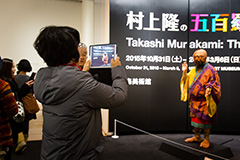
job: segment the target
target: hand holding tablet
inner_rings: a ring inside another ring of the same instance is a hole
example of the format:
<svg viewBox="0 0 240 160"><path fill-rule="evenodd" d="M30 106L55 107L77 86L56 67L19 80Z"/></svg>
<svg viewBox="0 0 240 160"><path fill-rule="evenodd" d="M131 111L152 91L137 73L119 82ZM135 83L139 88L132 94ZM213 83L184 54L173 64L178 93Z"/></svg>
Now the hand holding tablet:
<svg viewBox="0 0 240 160"><path fill-rule="evenodd" d="M115 61L114 59L111 59L111 68L118 66L121 66L120 57L116 57Z"/></svg>
<svg viewBox="0 0 240 160"><path fill-rule="evenodd" d="M89 49L90 53L91 64L91 68L111 68L111 59L113 59L115 60L117 56L116 54L117 50L117 45L115 44L101 44L99 45L91 45Z"/></svg>

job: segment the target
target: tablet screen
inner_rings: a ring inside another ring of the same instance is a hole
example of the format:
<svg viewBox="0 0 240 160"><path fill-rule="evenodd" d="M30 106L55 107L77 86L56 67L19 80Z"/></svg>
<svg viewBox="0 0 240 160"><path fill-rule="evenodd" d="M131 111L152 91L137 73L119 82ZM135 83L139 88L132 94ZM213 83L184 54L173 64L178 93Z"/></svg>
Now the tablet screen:
<svg viewBox="0 0 240 160"><path fill-rule="evenodd" d="M112 66L110 65L111 59L116 59L116 53L117 45L115 44L103 44L99 45L91 45L89 50L90 52L91 64L91 68L109 68Z"/></svg>

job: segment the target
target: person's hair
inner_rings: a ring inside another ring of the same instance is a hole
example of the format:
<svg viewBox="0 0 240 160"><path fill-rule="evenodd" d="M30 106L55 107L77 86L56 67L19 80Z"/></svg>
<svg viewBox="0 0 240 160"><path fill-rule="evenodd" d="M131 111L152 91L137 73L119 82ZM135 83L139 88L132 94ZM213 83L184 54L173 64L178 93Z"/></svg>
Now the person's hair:
<svg viewBox="0 0 240 160"><path fill-rule="evenodd" d="M66 32L72 35L78 44L80 44L80 36L79 32L75 29L71 27L67 26L61 26L62 29ZM72 61L75 63L77 63L80 57L78 50L76 50L77 54L76 52L75 57L72 57Z"/></svg>
<svg viewBox="0 0 240 160"><path fill-rule="evenodd" d="M36 39L34 43L34 47L37 51L40 56L46 62L48 66L56 66L64 64L69 62L74 58L79 57L79 54L77 50L78 44L77 40L75 39L73 35L66 31L65 31L64 27L52 26L48 26L44 28L43 28L40 33Z"/></svg>
<svg viewBox="0 0 240 160"><path fill-rule="evenodd" d="M20 60L20 61L17 65L18 73L21 71L27 72L31 72L32 71L32 67L30 63L27 59L24 59Z"/></svg>
<svg viewBox="0 0 240 160"><path fill-rule="evenodd" d="M83 47L87 49L87 47L84 43L80 42L79 45L81 47Z"/></svg>
<svg viewBox="0 0 240 160"><path fill-rule="evenodd" d="M12 72L13 60L7 58L3 58L5 59L2 59L2 68L0 70L0 78L6 81L11 81L13 78Z"/></svg>
<svg viewBox="0 0 240 160"><path fill-rule="evenodd" d="M80 35L78 31L74 28L67 26L61 26L60 29L61 27L64 31L69 33L74 37L78 44L80 43Z"/></svg>

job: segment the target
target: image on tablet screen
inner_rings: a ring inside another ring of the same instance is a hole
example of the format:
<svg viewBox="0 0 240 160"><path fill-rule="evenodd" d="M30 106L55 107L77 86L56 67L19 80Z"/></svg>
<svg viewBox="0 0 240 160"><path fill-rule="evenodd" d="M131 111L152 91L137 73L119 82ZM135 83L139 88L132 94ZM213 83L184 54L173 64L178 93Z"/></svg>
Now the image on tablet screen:
<svg viewBox="0 0 240 160"><path fill-rule="evenodd" d="M90 50L91 64L91 68L110 68L110 65L111 59L115 59L116 53L116 44L105 44L101 45L94 45L90 46Z"/></svg>

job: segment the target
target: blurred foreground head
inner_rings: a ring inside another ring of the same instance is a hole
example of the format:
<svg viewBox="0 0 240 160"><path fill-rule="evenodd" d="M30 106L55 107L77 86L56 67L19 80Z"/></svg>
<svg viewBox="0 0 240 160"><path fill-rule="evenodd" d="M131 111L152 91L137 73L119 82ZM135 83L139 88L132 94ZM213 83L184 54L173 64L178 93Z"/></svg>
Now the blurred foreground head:
<svg viewBox="0 0 240 160"><path fill-rule="evenodd" d="M78 40L71 33L66 30L66 27L62 26L48 26L44 28L43 28L40 33L36 39L34 43L34 47L40 56L46 62L48 66L56 66L68 63L69 62L73 59L80 56L79 55L77 48L78 48Z"/></svg>

